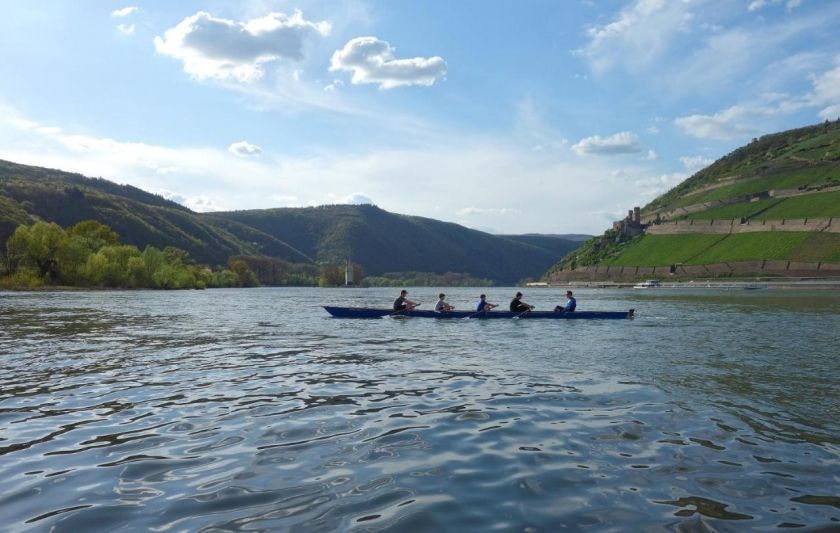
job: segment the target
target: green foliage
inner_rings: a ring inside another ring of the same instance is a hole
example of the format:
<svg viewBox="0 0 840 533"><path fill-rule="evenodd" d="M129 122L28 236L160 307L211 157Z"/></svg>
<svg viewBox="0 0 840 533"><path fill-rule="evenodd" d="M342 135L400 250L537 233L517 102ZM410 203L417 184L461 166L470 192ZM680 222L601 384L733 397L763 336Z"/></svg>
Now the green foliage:
<svg viewBox="0 0 840 533"><path fill-rule="evenodd" d="M33 289L41 287L44 285L43 280L36 271L25 268L13 272L5 277L0 278L0 288L5 289Z"/></svg>
<svg viewBox="0 0 840 533"><path fill-rule="evenodd" d="M259 284L269 286L319 286L319 269L314 265L289 262L269 257L259 256L234 256L231 260L243 260L257 277Z"/></svg>
<svg viewBox="0 0 840 533"><path fill-rule="evenodd" d="M255 287L259 286L259 281L256 275L244 260L240 259L231 259L228 263L228 269L236 275L239 282L239 287Z"/></svg>
<svg viewBox="0 0 840 533"><path fill-rule="evenodd" d="M140 248L174 246L183 250L198 263L223 265L233 256L268 257L310 266L314 271L303 269L279 277L277 284L313 284L319 281L318 263L342 264L350 257L368 274L413 270L438 273L449 271L465 272L482 279L492 279L499 283L511 283L528 276L537 276L566 253L580 245L578 241L557 236L497 236L430 219L392 214L373 206L324 206L315 208L258 210L206 214L194 213L175 203L132 187L64 172L0 161L0 244L4 243L17 226L39 219L68 227L86 220L95 220L106 225L119 235L122 242ZM96 234L93 228L86 228L85 234ZM67 273L67 278L77 278L79 274ZM114 243L107 240L98 247Z"/></svg>
<svg viewBox="0 0 840 533"><path fill-rule="evenodd" d="M340 266L331 264L325 264L320 266L319 287L334 287L344 285L345 280L344 271Z"/></svg>
<svg viewBox="0 0 840 533"><path fill-rule="evenodd" d="M681 216L684 220L730 220L743 218L753 220L806 219L840 217L840 191L829 190L840 185L840 120L761 137L721 158L643 208L643 214L655 210L666 213L678 207L731 200L739 202ZM780 232L759 232L727 235L711 234L647 235L630 239L616 238L611 230L603 236L590 240L553 267L553 271L593 265L637 266L665 266L675 264L706 264L722 262L773 259L815 262L840 262L840 236L835 234ZM802 195L782 198L769 196L769 190L799 190ZM767 197L753 202L745 201L749 195Z"/></svg>
<svg viewBox="0 0 840 533"><path fill-rule="evenodd" d="M92 179L76 174L0 161L0 246L4 243L17 226L39 219L56 223L63 227L72 226L83 221L89 222L77 230L89 237L104 239L100 246L117 242L97 230L105 225L115 238L118 233L122 242L144 248L149 245L161 248L170 245L183 249L198 261L214 264L224 263L232 255L242 254L257 255L265 254L296 262L312 262L309 258L272 236L234 221L225 220L214 216L195 213L178 204L130 186L119 185L102 179Z"/></svg>
<svg viewBox="0 0 840 533"><path fill-rule="evenodd" d="M209 286L239 286L243 284L239 276L234 272L227 270L215 275L208 269L194 264L186 251L171 247L162 251L150 246L141 253L135 246L120 244L115 232L101 223L89 221L77 224L66 231L53 223L37 222L31 226L22 225L17 228L7 242L4 263L5 276L0 281L0 287L27 288L58 284L76 286L121 287L173 289L202 288ZM256 279L247 267L242 271L248 284Z"/></svg>
<svg viewBox="0 0 840 533"><path fill-rule="evenodd" d="M425 218L393 214L371 205L336 205L320 207L256 210L221 213L213 215L247 225L283 241L322 264L340 265L350 258L363 266L366 275L380 276L386 272L420 271L440 274L447 271L466 272L478 278L491 279L498 283L513 283L524 277L539 275L567 251L577 247L580 243L552 236L521 240L514 236L496 236L452 224ZM344 284L343 271L340 277L332 272L324 282L328 284ZM568 246L559 251L561 241Z"/></svg>
<svg viewBox="0 0 840 533"><path fill-rule="evenodd" d="M467 287L494 286L493 280L479 278L463 273L448 272L444 274L417 272L399 272L397 273L387 273L382 276L366 277L361 281L361 286L368 287L389 287L414 286L437 287Z"/></svg>
<svg viewBox="0 0 840 533"><path fill-rule="evenodd" d="M815 125L764 136L726 155L644 207L643 212L704 201L710 198L719 199L772 188L795 188L805 185L815 185L831 180L840 181L840 169L837 156L840 151L840 120ZM744 180L755 177L766 180L756 186L745 180L728 191L719 192L710 191L705 199L688 197L693 191L712 184L723 178L736 176ZM764 187L757 190L752 187Z"/></svg>

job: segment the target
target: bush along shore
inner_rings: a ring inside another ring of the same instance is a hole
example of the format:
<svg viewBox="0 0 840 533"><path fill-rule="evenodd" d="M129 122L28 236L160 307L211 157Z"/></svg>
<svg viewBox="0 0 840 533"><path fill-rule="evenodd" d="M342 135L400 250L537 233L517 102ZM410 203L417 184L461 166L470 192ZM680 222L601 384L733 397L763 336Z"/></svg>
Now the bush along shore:
<svg viewBox="0 0 840 533"><path fill-rule="evenodd" d="M36 289L48 286L171 289L202 289L210 287L242 287L259 285L257 277L244 260L234 258L223 268L212 269L195 263L186 251L170 246L161 250L149 245L142 251L135 246L120 243L118 235L109 226L93 220L85 220L65 230L55 223L37 222L29 226L20 224L6 243L5 253L0 261L0 289Z"/></svg>

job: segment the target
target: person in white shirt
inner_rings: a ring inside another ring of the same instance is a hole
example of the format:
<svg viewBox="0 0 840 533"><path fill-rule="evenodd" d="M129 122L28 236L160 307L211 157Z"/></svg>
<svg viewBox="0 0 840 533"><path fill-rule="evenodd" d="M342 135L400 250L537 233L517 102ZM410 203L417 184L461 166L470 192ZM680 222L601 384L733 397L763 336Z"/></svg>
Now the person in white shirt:
<svg viewBox="0 0 840 533"><path fill-rule="evenodd" d="M446 297L444 293L439 293L439 299L435 306L435 312L446 312L455 309L453 306L444 301Z"/></svg>

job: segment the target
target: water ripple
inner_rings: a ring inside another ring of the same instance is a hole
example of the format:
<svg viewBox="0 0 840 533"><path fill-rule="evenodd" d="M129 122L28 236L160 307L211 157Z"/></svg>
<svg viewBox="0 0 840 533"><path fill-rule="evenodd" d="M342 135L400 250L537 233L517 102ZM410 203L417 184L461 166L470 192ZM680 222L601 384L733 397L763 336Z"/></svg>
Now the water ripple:
<svg viewBox="0 0 840 533"><path fill-rule="evenodd" d="M756 529L840 526L840 496L835 492L840 434L836 423L838 363L831 343L822 343L817 331L838 331L838 314L803 310L779 323L777 303L726 300L730 324L753 320L743 327L720 330L693 320L708 302L691 296L657 301L662 317L610 324L538 324L534 321L339 321L307 307L314 296L354 305L369 292L265 290L178 293L132 292L4 295L0 301L0 361L0 521L12 530L281 530L304 531L363 530L472 531L503 530L730 529L741 523ZM646 302L615 302L628 294L594 292L582 296L590 305L639 307ZM793 337L794 326L801 356L796 362L776 337ZM285 314L276 302L298 311Z"/></svg>

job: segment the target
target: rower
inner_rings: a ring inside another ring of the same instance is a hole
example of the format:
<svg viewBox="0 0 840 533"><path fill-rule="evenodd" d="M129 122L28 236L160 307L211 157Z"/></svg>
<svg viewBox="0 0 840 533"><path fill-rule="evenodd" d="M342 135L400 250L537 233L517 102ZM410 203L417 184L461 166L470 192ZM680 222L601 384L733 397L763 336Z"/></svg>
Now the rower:
<svg viewBox="0 0 840 533"><path fill-rule="evenodd" d="M576 308L576 301L571 290L566 290L566 296L567 300L563 306L558 305L554 309L555 312L574 312Z"/></svg>
<svg viewBox="0 0 840 533"><path fill-rule="evenodd" d="M498 306L497 304L493 304L486 301L486 295L481 293L480 300L476 307L476 312L485 312L489 311Z"/></svg>
<svg viewBox="0 0 840 533"><path fill-rule="evenodd" d="M447 312L456 308L444 301L446 297L444 293L439 293L439 299L435 306L434 310L437 312Z"/></svg>
<svg viewBox="0 0 840 533"><path fill-rule="evenodd" d="M530 305L525 302L521 301L522 296L523 296L521 292L517 292L513 300L511 300L509 310L512 312L522 313L534 309L534 305Z"/></svg>
<svg viewBox="0 0 840 533"><path fill-rule="evenodd" d="M407 299L408 290L401 290L400 295L393 303L393 311L409 311L418 305L418 304Z"/></svg>

